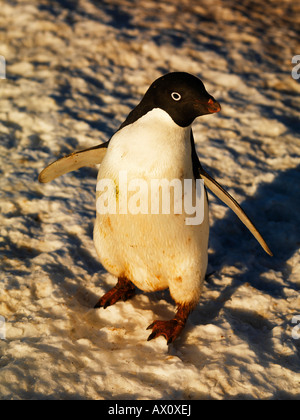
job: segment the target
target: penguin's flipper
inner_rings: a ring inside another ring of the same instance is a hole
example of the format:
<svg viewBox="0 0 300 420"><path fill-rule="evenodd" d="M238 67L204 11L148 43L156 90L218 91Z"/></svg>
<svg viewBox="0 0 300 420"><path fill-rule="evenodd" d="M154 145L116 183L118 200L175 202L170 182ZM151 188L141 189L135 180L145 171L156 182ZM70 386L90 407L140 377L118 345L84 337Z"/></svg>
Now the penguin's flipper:
<svg viewBox="0 0 300 420"><path fill-rule="evenodd" d="M42 183L46 183L51 181L58 177L67 173L78 169L85 166L89 166L99 164L101 163L106 153L107 145L108 147L109 142L107 142L97 146L70 154L55 161L45 168L39 175L38 180Z"/></svg>
<svg viewBox="0 0 300 420"><path fill-rule="evenodd" d="M199 168L200 175L204 180L205 186L209 188L215 195L229 207L230 207L244 224L250 231L260 244L265 251L271 256L273 256L271 251L259 232L235 199L215 180L203 169L201 164Z"/></svg>

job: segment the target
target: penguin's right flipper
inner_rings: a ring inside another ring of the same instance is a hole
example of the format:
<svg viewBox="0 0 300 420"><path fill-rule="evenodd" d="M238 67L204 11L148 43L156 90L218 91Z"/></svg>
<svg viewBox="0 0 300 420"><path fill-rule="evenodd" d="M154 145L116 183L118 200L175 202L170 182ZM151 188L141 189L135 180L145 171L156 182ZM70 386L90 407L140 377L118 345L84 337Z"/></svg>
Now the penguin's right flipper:
<svg viewBox="0 0 300 420"><path fill-rule="evenodd" d="M271 256L273 255L267 244L257 229L237 202L221 185L204 170L199 161L199 169L200 175L204 180L205 186L209 188L215 195L229 207L230 207L249 230L257 240L265 251Z"/></svg>
<svg viewBox="0 0 300 420"><path fill-rule="evenodd" d="M85 166L89 166L99 164L101 163L106 153L106 151L109 141L108 142L101 144L97 146L70 154L59 159L55 161L45 168L39 175L39 182L46 183L51 181L58 177L67 173L78 169Z"/></svg>

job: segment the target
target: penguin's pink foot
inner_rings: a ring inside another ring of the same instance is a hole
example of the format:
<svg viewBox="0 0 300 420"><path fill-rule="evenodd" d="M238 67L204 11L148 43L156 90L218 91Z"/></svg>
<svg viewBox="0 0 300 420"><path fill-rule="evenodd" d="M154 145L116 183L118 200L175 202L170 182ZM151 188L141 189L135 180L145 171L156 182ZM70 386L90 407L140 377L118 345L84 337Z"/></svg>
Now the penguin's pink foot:
<svg viewBox="0 0 300 420"><path fill-rule="evenodd" d="M172 320L166 321L162 321L158 320L153 322L147 329L151 329L153 330L149 337L147 341L149 341L161 335L165 337L167 341L167 345L171 343L178 337L182 330L184 326L184 324L179 323L177 320L173 319Z"/></svg>
<svg viewBox="0 0 300 420"><path fill-rule="evenodd" d="M94 307L94 308L98 308L103 307L104 309L114 304L118 301L121 300L125 301L131 298L135 295L135 287L130 280L129 280L125 278L119 278L117 284L112 289L102 296Z"/></svg>
<svg viewBox="0 0 300 420"><path fill-rule="evenodd" d="M185 325L187 319L191 310L191 306L187 305L179 305L176 315L173 319L166 321L155 320L147 329L152 329L152 333L149 335L147 342L157 337L163 335L166 339L168 344L172 343L179 336Z"/></svg>

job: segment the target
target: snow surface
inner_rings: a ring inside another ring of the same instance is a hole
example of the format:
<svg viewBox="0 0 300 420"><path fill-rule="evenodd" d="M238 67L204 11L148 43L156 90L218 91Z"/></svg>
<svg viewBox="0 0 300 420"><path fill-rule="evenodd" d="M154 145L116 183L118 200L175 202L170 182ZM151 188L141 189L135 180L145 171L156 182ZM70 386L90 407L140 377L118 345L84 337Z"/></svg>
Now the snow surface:
<svg viewBox="0 0 300 420"><path fill-rule="evenodd" d="M0 262L1 266L0 314L5 321L0 342L0 399L300 399L300 332L292 317L300 314L300 214L299 183L300 157L299 130L300 84L291 77L291 58L299 53L300 2L293 0L247 0L239 2L231 0L62 0L2 0L0 18L0 54L6 58L6 80L0 80ZM38 173L50 162L63 155L108 140L154 79L165 73L178 70L190 72L202 78L208 90L222 105L222 113L199 118L194 126L197 150L204 167L238 199L262 233L275 256L269 257L231 211L210 194L210 224L209 277L198 306L191 316L181 337L168 347L163 337L147 342L147 326L155 319L171 319L175 308L168 292L148 294L140 292L130 301L102 310L92 309L99 296L115 284L116 279L106 273L97 259L92 239L95 208L96 168L86 168L66 175L44 186L37 182Z"/></svg>

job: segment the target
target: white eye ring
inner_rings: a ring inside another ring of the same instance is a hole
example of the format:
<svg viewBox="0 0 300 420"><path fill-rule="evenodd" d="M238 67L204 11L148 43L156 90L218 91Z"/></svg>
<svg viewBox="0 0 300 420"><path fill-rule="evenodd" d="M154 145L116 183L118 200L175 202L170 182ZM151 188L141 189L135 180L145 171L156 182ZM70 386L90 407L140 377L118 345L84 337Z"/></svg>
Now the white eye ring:
<svg viewBox="0 0 300 420"><path fill-rule="evenodd" d="M179 101L181 99L181 95L177 92L173 92L171 95L172 99L176 101Z"/></svg>

